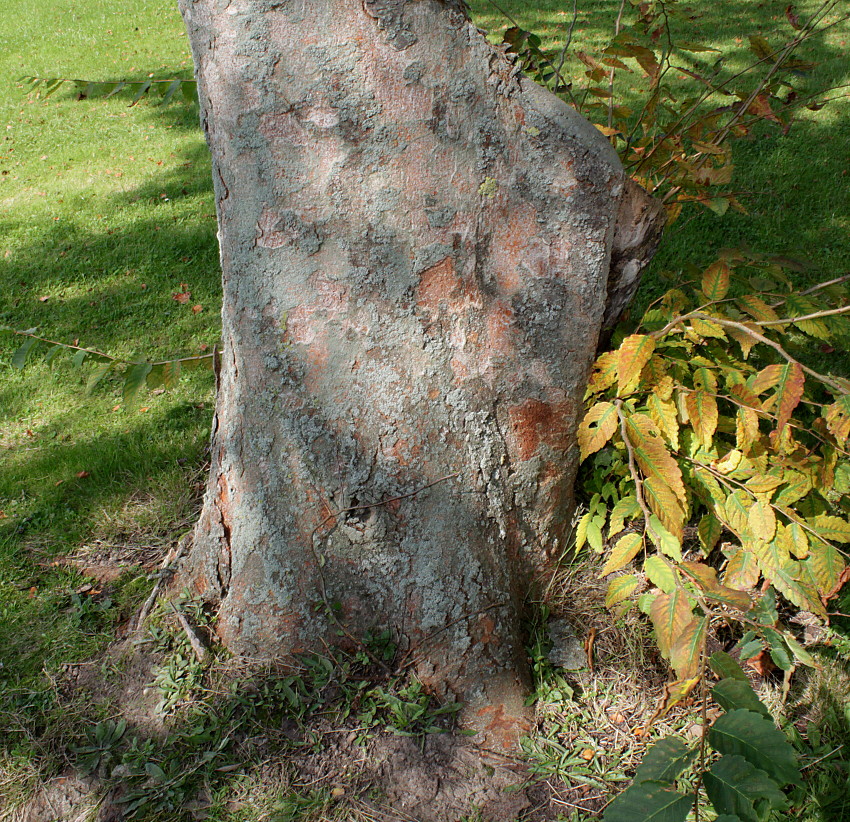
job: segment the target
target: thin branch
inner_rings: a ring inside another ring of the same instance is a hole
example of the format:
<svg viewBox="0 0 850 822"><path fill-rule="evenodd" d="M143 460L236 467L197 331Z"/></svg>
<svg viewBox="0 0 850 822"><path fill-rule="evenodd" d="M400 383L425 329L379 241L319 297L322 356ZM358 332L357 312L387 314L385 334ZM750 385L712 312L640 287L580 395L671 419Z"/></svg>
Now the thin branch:
<svg viewBox="0 0 850 822"><path fill-rule="evenodd" d="M660 541L660 537L652 526L650 519L651 513L648 508L644 499L642 483L637 469L633 445L629 440L626 428L626 418L622 411L623 400L617 399L614 402L616 407L620 424L621 437L627 450L629 467L630 473L635 483L636 495L636 499L645 519L645 528L649 531Z"/></svg>
<svg viewBox="0 0 850 822"><path fill-rule="evenodd" d="M607 122L608 128L613 128L614 89L615 67L611 66L609 73L609 93ZM626 0L621 0L620 7L616 18L614 27L615 37L619 35Z"/></svg>
<svg viewBox="0 0 850 822"><path fill-rule="evenodd" d="M169 604L174 612L181 626L189 641L193 651L199 663L205 664L210 654L182 612L175 606L173 601L169 600Z"/></svg>
<svg viewBox="0 0 850 822"><path fill-rule="evenodd" d="M777 320L759 321L753 323L762 327L778 325L785 325L797 322L850 313L850 306L846 306L840 308L825 310L791 318Z"/></svg>

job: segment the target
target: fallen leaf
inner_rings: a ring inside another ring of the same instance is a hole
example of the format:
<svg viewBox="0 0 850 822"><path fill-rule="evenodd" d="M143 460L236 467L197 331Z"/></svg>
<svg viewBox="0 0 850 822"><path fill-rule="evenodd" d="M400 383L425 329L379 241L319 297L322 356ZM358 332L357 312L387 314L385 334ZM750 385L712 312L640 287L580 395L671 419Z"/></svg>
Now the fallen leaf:
<svg viewBox="0 0 850 822"><path fill-rule="evenodd" d="M37 590L36 586L32 586L29 590L29 597L32 598L36 595L37 591Z"/></svg>
<svg viewBox="0 0 850 822"><path fill-rule="evenodd" d="M120 404L119 404L112 407L112 411L115 412L120 410L121 406Z"/></svg>
<svg viewBox="0 0 850 822"><path fill-rule="evenodd" d="M621 723L626 721L626 717L622 714L618 712L613 712L608 714L610 720L615 723Z"/></svg>
<svg viewBox="0 0 850 822"><path fill-rule="evenodd" d="M192 312L196 314L201 312L203 310L203 306L199 304L197 304L192 307Z"/></svg>
<svg viewBox="0 0 850 822"><path fill-rule="evenodd" d="M63 484L64 480L60 480L55 482L55 486L57 486L57 487L62 484Z"/></svg>
<svg viewBox="0 0 850 822"><path fill-rule="evenodd" d="M139 408L139 412L142 413L149 411L149 407L146 406L144 407Z"/></svg>
<svg viewBox="0 0 850 822"><path fill-rule="evenodd" d="M594 749L590 748L585 748L587 749L582 750L580 754L581 758L589 762L595 757L595 753Z"/></svg>
<svg viewBox="0 0 850 822"><path fill-rule="evenodd" d="M89 472L85 470L80 470L76 475L77 479L82 479L86 478L90 476Z"/></svg>
<svg viewBox="0 0 850 822"><path fill-rule="evenodd" d="M32 430L28 428L25 433L26 435L27 436L31 438L34 437L34 434Z"/></svg>
<svg viewBox="0 0 850 822"><path fill-rule="evenodd" d="M342 798L345 794L345 789L341 787L334 787L331 792L331 796L334 798Z"/></svg>
<svg viewBox="0 0 850 822"><path fill-rule="evenodd" d="M41 296L40 298L39 296L39 301L43 303L49 300L49 296Z"/></svg>
<svg viewBox="0 0 850 822"><path fill-rule="evenodd" d="M199 348L199 349L201 352L205 352L208 350L209 346L206 344L201 344Z"/></svg>
<svg viewBox="0 0 850 822"><path fill-rule="evenodd" d="M7 514L2 510L0 510L0 519L3 519L8 518Z"/></svg>
<svg viewBox="0 0 850 822"><path fill-rule="evenodd" d="M769 674L776 668L767 650L763 650L758 654L747 661L747 665L755 670L760 676L765 677Z"/></svg>
<svg viewBox="0 0 850 822"><path fill-rule="evenodd" d="M191 296L191 292L185 291L183 292L173 293L171 298L181 304L187 304Z"/></svg>

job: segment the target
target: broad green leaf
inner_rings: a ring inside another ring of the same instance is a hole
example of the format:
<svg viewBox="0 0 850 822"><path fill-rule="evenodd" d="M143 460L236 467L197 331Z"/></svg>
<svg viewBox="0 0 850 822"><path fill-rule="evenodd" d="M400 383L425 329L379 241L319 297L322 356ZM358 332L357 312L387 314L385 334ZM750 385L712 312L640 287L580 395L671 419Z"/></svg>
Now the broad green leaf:
<svg viewBox="0 0 850 822"><path fill-rule="evenodd" d="M123 401L128 407L132 407L136 401L139 393L146 380L146 378L152 367L151 363L134 363L127 371L122 392Z"/></svg>
<svg viewBox="0 0 850 822"><path fill-rule="evenodd" d="M609 441L619 424L617 409L613 403L605 401L597 403L588 410L578 428L577 435L581 453L580 458L582 462L591 454L599 450Z"/></svg>
<svg viewBox="0 0 850 822"><path fill-rule="evenodd" d="M667 788L663 784L652 781L645 781L631 786L612 801L605 810L602 822L685 822L693 803L693 796L681 794Z"/></svg>
<svg viewBox="0 0 850 822"><path fill-rule="evenodd" d="M77 368L80 368L87 357L88 356L88 352L84 350L77 350L73 356L71 360L72 365Z"/></svg>
<svg viewBox="0 0 850 822"><path fill-rule="evenodd" d="M735 659L728 654L722 651L716 651L709 657L709 665L714 673L722 679L735 679L750 684L747 675Z"/></svg>
<svg viewBox="0 0 850 822"><path fill-rule="evenodd" d="M730 275L730 268L728 262L724 260L718 260L710 265L703 273L701 286L704 296L711 301L718 301L724 299L728 291Z"/></svg>
<svg viewBox="0 0 850 822"><path fill-rule="evenodd" d="M701 617L693 619L683 627L679 633L674 637L670 650L670 664L679 679L687 679L697 676L700 669L700 663L705 643L708 617Z"/></svg>
<svg viewBox="0 0 850 822"><path fill-rule="evenodd" d="M90 374L86 384L86 392L89 396L98 385L114 367L115 361L106 361L97 364Z"/></svg>
<svg viewBox="0 0 850 822"><path fill-rule="evenodd" d="M20 370L24 368L27 359L32 349L38 341L35 337L28 337L25 341L17 350L13 356L10 363L12 367Z"/></svg>
<svg viewBox="0 0 850 822"><path fill-rule="evenodd" d="M744 709L758 713L771 720L770 713L766 706L761 702L740 667L735 665L741 676L723 679L710 690L714 699L726 712L738 709Z"/></svg>
<svg viewBox="0 0 850 822"><path fill-rule="evenodd" d="M181 374L181 361L179 360L172 361L163 363L163 382L166 388L171 389L179 381Z"/></svg>
<svg viewBox="0 0 850 822"><path fill-rule="evenodd" d="M679 563L682 558L682 552L681 541L673 534L669 532L655 514L651 514L650 517L647 531L656 547L664 554Z"/></svg>
<svg viewBox="0 0 850 822"><path fill-rule="evenodd" d="M673 736L667 736L653 744L647 751L635 774L634 783L638 784L645 781L660 782L670 784L686 769L696 755L696 750L688 748L680 738Z"/></svg>
<svg viewBox="0 0 850 822"><path fill-rule="evenodd" d="M753 766L743 757L736 755L727 755L717 760L703 776L706 792L716 811L726 814L734 814L743 822L762 822L766 817L764 810L784 810L787 806L785 796L776 783L762 770Z"/></svg>
<svg viewBox="0 0 850 822"><path fill-rule="evenodd" d="M790 671L793 667L791 655L787 647L781 634L774 629L768 626L764 626L761 631L768 642L770 655L774 663L780 669L784 671Z"/></svg>
<svg viewBox="0 0 850 822"><path fill-rule="evenodd" d="M800 782L800 775L793 749L783 733L776 728L772 721L752 711L741 709L737 709L718 718L709 729L708 740L712 748L722 754L741 756L753 766L762 770L782 785Z"/></svg>
<svg viewBox="0 0 850 822"><path fill-rule="evenodd" d="M691 328L694 334L703 341L707 338L710 339L717 339L726 340L726 335L722 326L715 322L704 318L694 317L690 323Z"/></svg>
<svg viewBox="0 0 850 822"><path fill-rule="evenodd" d="M812 590L801 577L799 563L791 559L786 549L775 539L769 543L754 539L749 545L765 578L785 597L800 608L824 617L825 611L816 590Z"/></svg>
<svg viewBox="0 0 850 822"><path fill-rule="evenodd" d="M643 538L641 534L635 533L629 533L618 540L611 552L601 572L600 576L605 576L616 571L620 570L628 564L637 554L643 546Z"/></svg>
<svg viewBox="0 0 850 822"><path fill-rule="evenodd" d="M676 461L667 449L657 426L648 416L638 413L633 413L626 418L627 435L635 453L635 457L645 477L653 477L669 486L684 506L687 500L682 479L681 471Z"/></svg>
<svg viewBox="0 0 850 822"><path fill-rule="evenodd" d="M588 523L586 529L586 539L588 544L596 554L600 554L603 550L603 538L600 526L593 518Z"/></svg>
<svg viewBox="0 0 850 822"><path fill-rule="evenodd" d="M637 388L641 372L650 359L655 347L655 341L653 337L646 335L630 335L624 339L618 350L618 363L617 367L618 385L617 392L619 397L625 396L631 393Z"/></svg>
<svg viewBox="0 0 850 822"><path fill-rule="evenodd" d="M149 80L142 83L133 84L137 89L135 94L130 104L130 107L135 106L141 98L145 94L151 89L152 82Z"/></svg>
<svg viewBox="0 0 850 822"><path fill-rule="evenodd" d="M633 574L616 577L609 583L606 595L605 602L606 607L611 608L628 598L636 590L638 583L638 578Z"/></svg>
<svg viewBox="0 0 850 822"><path fill-rule="evenodd" d="M654 601L650 610L650 618L653 624L657 643L660 651L665 659L670 659L671 651L677 639L693 619L691 603L686 593L677 587L671 593L659 595Z"/></svg>
<svg viewBox="0 0 850 822"><path fill-rule="evenodd" d="M815 660L791 634L786 632L782 635L785 642L797 661L805 666L817 669L818 665Z"/></svg>

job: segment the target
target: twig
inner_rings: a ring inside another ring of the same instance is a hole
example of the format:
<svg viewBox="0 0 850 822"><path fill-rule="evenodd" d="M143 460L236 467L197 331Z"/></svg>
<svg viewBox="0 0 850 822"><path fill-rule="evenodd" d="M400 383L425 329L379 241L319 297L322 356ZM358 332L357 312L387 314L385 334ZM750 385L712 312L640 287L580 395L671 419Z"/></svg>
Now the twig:
<svg viewBox="0 0 850 822"><path fill-rule="evenodd" d="M785 319L762 321L757 321L755 324L761 327L777 325L785 325L813 319L850 313L850 306L849 306L815 312L805 315Z"/></svg>
<svg viewBox="0 0 850 822"><path fill-rule="evenodd" d="M650 521L651 513L648 508L644 499L643 494L642 482L638 473L634 453L634 449L628 437L626 429L626 418L622 411L622 400L616 398L615 404L620 422L620 426L621 436L627 450L630 473L635 482L636 495L636 499L645 519L645 526L660 542L660 537L652 526Z"/></svg>
<svg viewBox="0 0 850 822"><path fill-rule="evenodd" d="M609 72L609 97L608 104L607 125L609 129L613 127L614 88L615 69L612 65ZM625 0L621 0L621 4L615 22L614 30L615 34L615 39L620 32L621 23L625 5Z"/></svg>
<svg viewBox="0 0 850 822"><path fill-rule="evenodd" d="M172 601L168 601L189 641L199 663L205 664L208 658L209 652L201 641L194 630L180 610L179 611Z"/></svg>
<svg viewBox="0 0 850 822"><path fill-rule="evenodd" d="M170 566L180 558L184 550L191 538L191 531L180 539L177 544L165 557L158 573L157 581L151 593L145 602L140 612L135 625L134 633L138 633L142 628L149 614L155 603L166 577L170 576L171 570Z"/></svg>

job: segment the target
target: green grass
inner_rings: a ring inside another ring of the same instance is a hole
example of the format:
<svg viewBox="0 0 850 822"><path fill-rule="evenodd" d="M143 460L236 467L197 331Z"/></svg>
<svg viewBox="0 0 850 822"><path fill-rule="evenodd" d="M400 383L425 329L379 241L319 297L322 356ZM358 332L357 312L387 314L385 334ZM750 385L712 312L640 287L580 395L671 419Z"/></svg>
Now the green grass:
<svg viewBox="0 0 850 822"><path fill-rule="evenodd" d="M31 75L107 79L190 76L191 66L183 26L173 2L112 0L9 0L0 19L0 325L39 329L52 339L83 344L121 357L195 354L218 339L220 287L209 160L194 107L179 101L163 108L146 99L129 109L127 96L79 102L67 86L46 99L26 95L17 77ZM151 586L138 567L153 549L172 542L191 525L212 412L212 377L197 371L169 392L141 397L142 410L131 412L120 405L120 384L108 381L87 398L83 391L86 374L58 358L48 367L36 352L23 372L9 366L17 342L0 334L0 739L8 756L27 736L15 719L51 697L50 676L64 664L84 660L104 646ZM844 99L816 113L806 111L787 137L759 133L736 145L737 187L750 214L687 212L667 235L640 298L643 303L659 289L657 271L708 262L718 247L746 243L759 251L792 253L812 261L810 280L846 272L850 255L849 103ZM747 45L734 41L740 34L763 32L771 41L786 36L782 2L741 3L752 19L742 23L723 5L700 2L689 38L737 51L732 62L744 60ZM553 48L569 26L571 3L500 0L500 4ZM847 28L835 28L803 52L821 64L810 81L814 86L848 83ZM99 594L78 593L91 579L64 559L69 555L90 556L120 552L127 571ZM573 40L598 48L608 39L618 2L596 0L581 5ZM473 2L478 21L497 37L504 19L484 0ZM2 764L5 773L33 775L27 759ZM188 305L171 299L185 284L192 295Z"/></svg>

